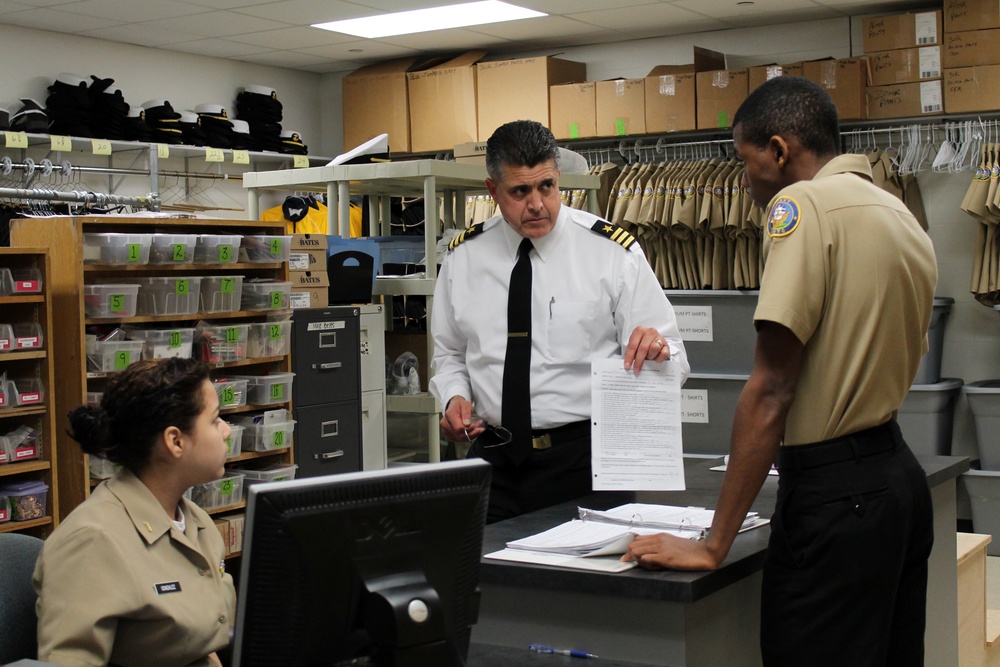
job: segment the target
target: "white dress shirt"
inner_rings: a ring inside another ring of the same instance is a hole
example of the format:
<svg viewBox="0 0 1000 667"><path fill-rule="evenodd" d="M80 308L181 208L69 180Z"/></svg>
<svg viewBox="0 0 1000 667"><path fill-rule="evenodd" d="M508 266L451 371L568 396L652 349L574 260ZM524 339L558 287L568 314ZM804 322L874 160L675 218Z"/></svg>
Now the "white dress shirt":
<svg viewBox="0 0 1000 667"><path fill-rule="evenodd" d="M601 218L563 205L551 232L533 241L531 385L532 429L548 429L591 418L591 360L623 357L631 332L638 326L656 327L669 347L671 357L683 365L682 382L690 369L673 310L637 242L627 249L590 229ZM430 327L435 345L429 388L443 406L457 394L475 403L477 415L495 425L500 424L502 383L507 341L507 293L521 237L498 215L486 221L483 232L462 242L446 255L436 286Z"/></svg>

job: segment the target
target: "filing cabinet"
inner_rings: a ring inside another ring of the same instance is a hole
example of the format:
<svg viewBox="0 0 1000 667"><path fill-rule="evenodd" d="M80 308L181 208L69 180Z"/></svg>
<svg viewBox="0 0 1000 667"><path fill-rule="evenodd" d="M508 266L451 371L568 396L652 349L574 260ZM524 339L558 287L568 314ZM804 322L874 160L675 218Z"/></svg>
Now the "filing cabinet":
<svg viewBox="0 0 1000 667"><path fill-rule="evenodd" d="M362 467L361 410L360 309L356 305L324 308L294 310L292 318L293 369L296 374L293 386L293 401L296 422L295 433L297 477L304 477L360 471Z"/></svg>

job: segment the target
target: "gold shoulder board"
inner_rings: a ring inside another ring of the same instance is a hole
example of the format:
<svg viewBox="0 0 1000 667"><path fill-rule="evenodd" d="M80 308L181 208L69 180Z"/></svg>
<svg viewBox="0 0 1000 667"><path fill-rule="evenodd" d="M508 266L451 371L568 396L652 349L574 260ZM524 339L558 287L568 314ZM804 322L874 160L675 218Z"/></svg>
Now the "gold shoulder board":
<svg viewBox="0 0 1000 667"><path fill-rule="evenodd" d="M636 241L635 237L622 228L609 222L603 220L599 220L590 228L593 232L610 239L627 249Z"/></svg>
<svg viewBox="0 0 1000 667"><path fill-rule="evenodd" d="M484 227L484 223L478 223L468 228L453 238L449 243L448 247L449 251L454 250L459 245L470 238L474 237L483 232Z"/></svg>

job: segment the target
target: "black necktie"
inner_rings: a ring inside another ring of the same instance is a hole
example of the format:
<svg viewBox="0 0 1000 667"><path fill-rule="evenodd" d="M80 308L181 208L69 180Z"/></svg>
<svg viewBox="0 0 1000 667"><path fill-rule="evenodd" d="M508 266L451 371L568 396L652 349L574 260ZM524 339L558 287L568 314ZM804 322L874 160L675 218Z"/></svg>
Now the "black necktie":
<svg viewBox="0 0 1000 667"><path fill-rule="evenodd" d="M506 448L509 456L515 464L521 464L531 452L530 360L531 354L531 289L532 273L529 255L533 247L531 241L526 238L521 241L518 251L518 259L511 273L507 311L508 335L503 377L501 424L512 433L511 447Z"/></svg>

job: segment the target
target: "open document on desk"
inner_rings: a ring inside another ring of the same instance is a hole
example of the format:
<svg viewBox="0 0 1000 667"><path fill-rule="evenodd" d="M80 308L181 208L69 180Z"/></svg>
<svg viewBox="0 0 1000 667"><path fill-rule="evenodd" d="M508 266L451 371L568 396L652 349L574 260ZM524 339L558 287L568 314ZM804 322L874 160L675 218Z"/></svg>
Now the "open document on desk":
<svg viewBox="0 0 1000 667"><path fill-rule="evenodd" d="M605 511L578 508L579 518L569 521L537 534L507 543L507 548L484 556L490 558L582 569L615 572L629 569L635 563L620 563L619 558L636 535L646 535L664 532L688 539L701 539L706 535L714 516L714 511L702 508L630 503ZM749 512L740 532L769 523L755 512Z"/></svg>

